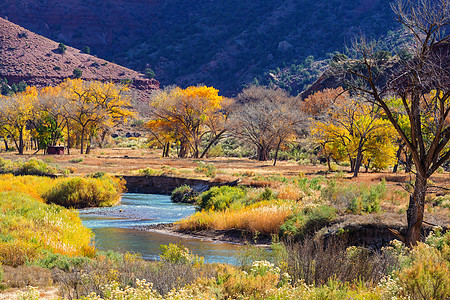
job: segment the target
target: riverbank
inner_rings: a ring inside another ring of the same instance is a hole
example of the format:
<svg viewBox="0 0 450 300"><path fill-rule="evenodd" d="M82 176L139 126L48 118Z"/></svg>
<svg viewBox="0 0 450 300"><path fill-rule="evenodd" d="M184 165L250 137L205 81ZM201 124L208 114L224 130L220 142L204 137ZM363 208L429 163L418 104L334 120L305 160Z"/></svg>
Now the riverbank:
<svg viewBox="0 0 450 300"><path fill-rule="evenodd" d="M393 240L398 238L390 230L397 231L401 233L405 232L406 217L402 214L394 213L386 213L382 214L354 215L343 215L338 217L327 226L322 228L320 232L325 240L339 235L350 246L363 246L378 250L387 245ZM238 229L220 230L216 230L210 229L206 230L192 231L181 230L173 223L150 225L133 227L139 230L174 236L181 238L196 238L203 241L229 243L243 245L254 245L264 247L269 246L278 236L274 237L266 234L260 234L254 235L247 231ZM426 237L433 229L435 225L441 227L445 231L449 229L450 217L444 214L426 214L427 220L433 220L437 224L430 225L424 224L422 231L422 235Z"/></svg>
<svg viewBox="0 0 450 300"><path fill-rule="evenodd" d="M195 238L210 242L219 242L246 245L248 244L260 246L269 246L272 242L272 237L269 235L253 235L246 231L238 229L222 230L209 230L191 231L179 230L174 223L167 223L163 224L159 224L133 227L139 230L156 233L170 235L182 238Z"/></svg>

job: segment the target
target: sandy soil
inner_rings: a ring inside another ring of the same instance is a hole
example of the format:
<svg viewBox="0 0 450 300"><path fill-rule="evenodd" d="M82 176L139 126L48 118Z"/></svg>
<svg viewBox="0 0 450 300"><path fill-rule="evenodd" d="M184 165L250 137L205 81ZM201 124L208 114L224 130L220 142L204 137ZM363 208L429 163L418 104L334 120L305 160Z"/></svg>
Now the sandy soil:
<svg viewBox="0 0 450 300"><path fill-rule="evenodd" d="M79 149L71 149L71 155L44 155L40 153L33 155L31 151L22 156L12 153L1 153L1 158L15 160L36 157L62 169L72 169L75 175L83 175L99 171L120 175L137 175L141 169L150 168L156 170L162 170L166 174L178 177L200 178L209 179L203 174L194 172L200 160L191 158L181 159L175 157L161 158L159 150L127 148L107 148L92 150L91 154L79 154ZM200 159L205 162L213 164L218 171L215 180L226 181L231 181L241 177L259 175L294 176L303 175L308 177L321 176L332 178L338 177L353 182L377 182L384 178L389 183L397 184L411 179L410 174L400 173L394 174L387 171L376 173L371 172L367 173L361 172L357 178L351 178L352 174L348 173L350 167L337 167L344 172L340 174L336 172L326 174L327 169L326 165L300 165L296 162L286 161L278 161L276 166L272 165L273 161L262 162L245 158L233 158L219 157ZM436 183L450 188L450 172L445 172L441 174L434 174L431 179ZM81 162L76 163L69 160L82 158Z"/></svg>

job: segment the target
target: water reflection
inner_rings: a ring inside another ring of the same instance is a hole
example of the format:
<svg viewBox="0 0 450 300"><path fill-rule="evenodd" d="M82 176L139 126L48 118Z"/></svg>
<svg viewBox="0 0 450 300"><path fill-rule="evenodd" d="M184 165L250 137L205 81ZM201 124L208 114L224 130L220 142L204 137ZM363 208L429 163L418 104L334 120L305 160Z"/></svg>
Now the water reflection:
<svg viewBox="0 0 450 300"><path fill-rule="evenodd" d="M206 262L221 262L235 264L237 261L235 256L243 246L224 243L208 242L193 238L182 238L175 236L143 231L135 229L132 227L155 224L174 222L190 215L195 211L194 207L190 205L172 203L169 196L164 195L144 194L135 194L129 193L122 197L121 205L107 208L92 208L79 210L79 213L84 225L92 229L95 234L95 243L97 248L106 250L127 251L139 253L146 259L157 259L160 251L159 244L180 243L190 249L192 253L205 257Z"/></svg>

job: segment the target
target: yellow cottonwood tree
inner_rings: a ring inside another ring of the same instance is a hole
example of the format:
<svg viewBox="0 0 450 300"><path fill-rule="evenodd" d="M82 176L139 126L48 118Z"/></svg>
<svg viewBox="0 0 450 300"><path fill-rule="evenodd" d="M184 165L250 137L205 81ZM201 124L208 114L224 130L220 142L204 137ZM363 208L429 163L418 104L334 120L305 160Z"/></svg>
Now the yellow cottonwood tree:
<svg viewBox="0 0 450 300"><path fill-rule="evenodd" d="M395 152L395 146L393 138L396 136L395 131L390 122L384 119L378 109L374 106L352 98L347 94L347 96L329 100L334 102L327 110L326 117L321 120L316 120L312 126L312 134L317 140L317 142L325 147L325 151L329 153L336 159L342 159L347 158L351 165L351 170L356 178L363 162L374 164L375 169L382 169L394 162Z"/></svg>
<svg viewBox="0 0 450 300"><path fill-rule="evenodd" d="M189 150L194 158L203 157L214 143L219 140L226 130L225 123L228 116L226 108L229 106L229 101L225 98L218 95L218 90L212 87L202 86L192 86L185 89L177 87L170 87L153 93L150 103L151 111L151 120L147 125L151 132L167 145L170 140L175 139L180 145L179 157L187 157ZM201 145L203 140L207 140L207 145L201 150Z"/></svg>
<svg viewBox="0 0 450 300"><path fill-rule="evenodd" d="M64 113L74 124L74 129L78 131L80 136L80 150L83 154L85 144L86 136L88 141L87 150L89 153L90 142L93 135L100 131L107 132L107 129L122 122L126 122L128 118L134 115L129 103L129 98L127 94L128 88L122 85L117 85L113 83L91 82L84 81L80 79L68 79L60 85L63 93L68 102L64 107L65 111Z"/></svg>
<svg viewBox="0 0 450 300"><path fill-rule="evenodd" d="M15 94L9 97L0 97L0 125L4 131L6 131L14 142L20 155L24 153L24 138L27 133L26 128L27 125L32 116L35 106L36 108L38 92L36 87L27 87L24 92Z"/></svg>

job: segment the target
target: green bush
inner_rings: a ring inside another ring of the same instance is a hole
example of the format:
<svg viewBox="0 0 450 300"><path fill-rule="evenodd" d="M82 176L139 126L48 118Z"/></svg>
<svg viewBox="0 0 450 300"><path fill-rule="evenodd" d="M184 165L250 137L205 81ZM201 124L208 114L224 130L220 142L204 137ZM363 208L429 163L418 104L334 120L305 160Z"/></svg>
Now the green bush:
<svg viewBox="0 0 450 300"><path fill-rule="evenodd" d="M271 188L266 187L262 193L260 194L259 198L262 200L267 200L267 201L271 200L275 198L275 196Z"/></svg>
<svg viewBox="0 0 450 300"><path fill-rule="evenodd" d="M146 169L141 169L138 171L139 173L144 175L145 176L157 176L162 174L162 170L157 170L149 168L144 168Z"/></svg>
<svg viewBox="0 0 450 300"><path fill-rule="evenodd" d="M84 48L83 46L82 52L88 54L90 54L90 47L86 46Z"/></svg>
<svg viewBox="0 0 450 300"><path fill-rule="evenodd" d="M154 71L152 69L148 68L145 69L145 74L147 78L153 79L156 75Z"/></svg>
<svg viewBox="0 0 450 300"><path fill-rule="evenodd" d="M283 236L292 236L298 238L303 238L307 235L315 232L321 228L329 224L336 216L336 210L332 207L325 205L314 207L306 207L298 213L293 215L286 220L284 224L280 228L280 234Z"/></svg>
<svg viewBox="0 0 450 300"><path fill-rule="evenodd" d="M366 213L379 212L380 208L380 202L386 195L386 185L385 181L371 186L361 184L359 185L337 185L334 180L330 180L327 186L321 190L321 198L334 206L339 210L349 212L356 214Z"/></svg>
<svg viewBox="0 0 450 300"><path fill-rule="evenodd" d="M177 203L195 203L198 193L193 190L190 186L186 185L181 185L183 186L178 187L174 190L173 191L171 195L171 201Z"/></svg>
<svg viewBox="0 0 450 300"><path fill-rule="evenodd" d="M32 158L28 161L18 166L18 167L15 173L17 175L47 175L54 174L55 170L54 169L44 162L40 160Z"/></svg>
<svg viewBox="0 0 450 300"><path fill-rule="evenodd" d="M4 273L1 263L0 265L0 283L1 283L4 277Z"/></svg>
<svg viewBox="0 0 450 300"><path fill-rule="evenodd" d="M64 44L63 43L59 43L58 47L57 49L60 54L64 54L67 49L67 46Z"/></svg>
<svg viewBox="0 0 450 300"><path fill-rule="evenodd" d="M197 203L200 209L205 210L224 210L233 206L240 206L246 199L246 192L242 188L236 187L223 186L221 187L212 187L209 191L204 192L200 195Z"/></svg>
<svg viewBox="0 0 450 300"><path fill-rule="evenodd" d="M62 180L42 196L49 203L54 203L66 207L75 208L111 206L117 204L120 200L121 195L124 190L124 180L105 175L97 178L92 177L84 178L69 178Z"/></svg>
<svg viewBox="0 0 450 300"><path fill-rule="evenodd" d="M70 163L78 163L83 162L84 158L80 157L81 158L74 158L69 160Z"/></svg>
<svg viewBox="0 0 450 300"><path fill-rule="evenodd" d="M204 259L196 255L192 255L189 251L189 249L179 244L174 244L170 243L169 245L160 245L161 252L160 257L162 261L171 263L180 264L200 264L200 265L204 263Z"/></svg>
<svg viewBox="0 0 450 300"><path fill-rule="evenodd" d="M48 252L46 256L33 262L33 264L44 268L51 269L55 268L66 271L70 271L75 268L79 268L84 264L90 261L91 259L84 257L78 256L80 257L72 257L65 255Z"/></svg>
<svg viewBox="0 0 450 300"><path fill-rule="evenodd" d="M81 78L82 74L82 70L81 70L78 68L77 68L73 70L73 76L76 78Z"/></svg>

